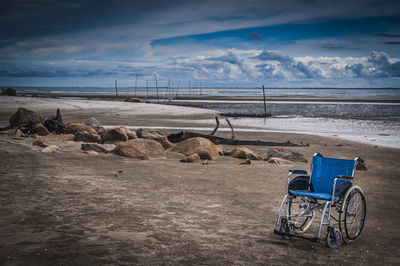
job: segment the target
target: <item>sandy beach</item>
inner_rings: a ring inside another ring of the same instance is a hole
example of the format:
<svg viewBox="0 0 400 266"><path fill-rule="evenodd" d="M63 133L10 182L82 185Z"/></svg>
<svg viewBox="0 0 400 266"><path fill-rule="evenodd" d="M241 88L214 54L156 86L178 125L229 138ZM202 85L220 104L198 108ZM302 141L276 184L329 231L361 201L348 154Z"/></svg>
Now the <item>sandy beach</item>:
<svg viewBox="0 0 400 266"><path fill-rule="evenodd" d="M273 233L277 213L284 194L288 169L310 169L309 163L295 162L277 165L261 161L252 161L250 165L238 165L231 156L224 156L206 165L200 163L182 164L174 154L167 154L165 158L146 160L131 159L111 154L92 155L83 153L80 142L53 142L62 150L49 154L41 153L38 146L32 146L33 138L12 139L9 135L0 134L0 265L61 265L86 264L195 265L316 264L399 265L400 230L396 225L400 223L400 182L398 165L400 150L339 139L305 134L248 132L236 131L237 139L310 144L302 147L283 147L301 153L310 161L314 153L319 152L328 157L352 159L360 155L368 166L368 171L356 171L354 182L363 189L367 203L367 216L364 231L356 242L333 249L327 248L324 242L316 243L296 238L286 242ZM81 122L93 116L105 125L155 126L176 128L197 126L194 120L213 119L217 112L211 110L179 106L129 102L1 96L0 101L0 125L7 125L9 117L21 106L39 113L44 117L55 114L56 108L60 108L64 121ZM271 147L247 146L264 158ZM217 136L230 138L230 131L218 131ZM176 129L160 129L164 134L177 133ZM228 150L234 149L233 145L223 145ZM324 239L326 229L322 229Z"/></svg>

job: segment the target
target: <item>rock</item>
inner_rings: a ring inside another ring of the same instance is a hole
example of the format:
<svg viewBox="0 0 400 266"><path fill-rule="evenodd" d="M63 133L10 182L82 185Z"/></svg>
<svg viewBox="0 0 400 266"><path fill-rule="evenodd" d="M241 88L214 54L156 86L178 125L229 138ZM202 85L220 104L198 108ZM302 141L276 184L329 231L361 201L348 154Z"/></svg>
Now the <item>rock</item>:
<svg viewBox="0 0 400 266"><path fill-rule="evenodd" d="M196 138L191 138L178 143L173 146L169 151L174 152L178 152L187 155L197 154L202 159L214 160L220 157L215 146L210 140L204 138L198 137L194 137Z"/></svg>
<svg viewBox="0 0 400 266"><path fill-rule="evenodd" d="M209 163L209 161L207 159L203 161L202 164L203 165L208 165Z"/></svg>
<svg viewBox="0 0 400 266"><path fill-rule="evenodd" d="M71 133L75 135L75 141L93 142L98 143L102 143L102 139L101 138L94 129L89 126L86 125L81 123L69 123L71 124L66 124L65 128L65 132L67 133Z"/></svg>
<svg viewBox="0 0 400 266"><path fill-rule="evenodd" d="M11 128L12 129L8 129L6 130L0 131L0 134L11 135L13 135L15 133L15 129Z"/></svg>
<svg viewBox="0 0 400 266"><path fill-rule="evenodd" d="M159 142L164 148L165 149L172 147L172 143L169 141L167 137L158 131L150 129L147 129L139 128L136 133L139 138L141 138L153 140Z"/></svg>
<svg viewBox="0 0 400 266"><path fill-rule="evenodd" d="M84 153L91 155L99 155L99 153L93 150L86 150L88 151L84 151Z"/></svg>
<svg viewBox="0 0 400 266"><path fill-rule="evenodd" d="M167 150L166 154L166 158L169 159L171 159L175 161L178 161L186 157L184 156L186 155L180 154L182 153L172 152L168 152Z"/></svg>
<svg viewBox="0 0 400 266"><path fill-rule="evenodd" d="M36 123L33 127L34 132L38 135L43 136L48 135L50 133L48 129L41 123Z"/></svg>
<svg viewBox="0 0 400 266"><path fill-rule="evenodd" d="M247 160L242 160L240 163L240 165L250 165L251 164L251 160L249 159L245 159Z"/></svg>
<svg viewBox="0 0 400 266"><path fill-rule="evenodd" d="M57 134L63 134L65 129L64 126L60 110L57 108L56 116L52 116L48 117L44 123L44 125L48 130L50 132Z"/></svg>
<svg viewBox="0 0 400 266"><path fill-rule="evenodd" d="M230 152L230 156L241 159L260 160L262 160L262 157L258 155L249 149L245 147L238 147L236 148Z"/></svg>
<svg viewBox="0 0 400 266"><path fill-rule="evenodd" d="M110 153L114 150L116 146L112 144L107 144L89 143L84 143L81 145L81 149L85 151L93 150L93 151L106 153Z"/></svg>
<svg viewBox="0 0 400 266"><path fill-rule="evenodd" d="M102 143L102 140L100 136L96 133L84 131L80 131L82 132L77 132L75 135L75 141L80 141L94 143Z"/></svg>
<svg viewBox="0 0 400 266"><path fill-rule="evenodd" d="M308 161L301 153L289 150L286 150L281 148L278 148L274 149L269 149L267 155L267 156L264 160L268 161L271 157L275 157L287 160L294 162L308 162Z"/></svg>
<svg viewBox="0 0 400 266"><path fill-rule="evenodd" d="M127 141L128 139L127 130L126 128L122 126L117 126L119 127L114 127L116 128L106 130L102 135L102 139L105 141Z"/></svg>
<svg viewBox="0 0 400 266"><path fill-rule="evenodd" d="M58 150L61 150L58 146L52 145L49 146L41 150L41 152L46 153L53 153Z"/></svg>
<svg viewBox="0 0 400 266"><path fill-rule="evenodd" d="M138 103L142 102L142 100L138 98L134 97L130 97L132 98L129 98L123 101L128 102L138 102Z"/></svg>
<svg viewBox="0 0 400 266"><path fill-rule="evenodd" d="M146 160L153 158L164 157L165 153L164 149L161 144L155 141L146 139L142 139L138 138L124 142L119 145L114 149L113 153L119 155L131 158Z"/></svg>
<svg viewBox="0 0 400 266"><path fill-rule="evenodd" d="M29 125L43 122L43 118L39 115L32 111L21 107L17 109L17 112L10 117L9 122L10 126L14 127L18 127L22 125Z"/></svg>
<svg viewBox="0 0 400 266"><path fill-rule="evenodd" d="M46 147L50 146L48 145L41 140L34 140L32 144L32 145L36 145L42 147Z"/></svg>
<svg viewBox="0 0 400 266"><path fill-rule="evenodd" d="M99 135L102 135L105 131L104 127L103 127L97 119L93 117L90 118L83 123L88 126L89 126L95 130Z"/></svg>
<svg viewBox="0 0 400 266"><path fill-rule="evenodd" d="M13 134L14 137L20 137L24 136L23 132L19 129L16 129Z"/></svg>
<svg viewBox="0 0 400 266"><path fill-rule="evenodd" d="M221 145L215 145L216 148L219 155L221 156L225 154L224 149L225 148Z"/></svg>
<svg viewBox="0 0 400 266"><path fill-rule="evenodd" d="M134 139L138 138L136 132L128 129L126 129L128 138L130 141L130 139Z"/></svg>
<svg viewBox="0 0 400 266"><path fill-rule="evenodd" d="M235 158L233 161L238 164L241 165L249 165L251 164L251 160L249 159L239 159Z"/></svg>
<svg viewBox="0 0 400 266"><path fill-rule="evenodd" d="M57 141L61 142L68 141L73 141L75 138L76 137L72 134L62 134L58 135L51 133L45 136L39 136L35 139L37 140L46 141Z"/></svg>
<svg viewBox="0 0 400 266"><path fill-rule="evenodd" d="M200 162L201 160L198 154L194 154L187 156L184 158L179 161L181 162L191 163L194 162Z"/></svg>
<svg viewBox="0 0 400 266"><path fill-rule="evenodd" d="M67 123L64 125L66 125L65 129L65 133L69 134L73 134L75 135L76 133L85 131L93 134L97 134L97 132L92 128L91 127L81 123Z"/></svg>
<svg viewBox="0 0 400 266"><path fill-rule="evenodd" d="M267 162L269 163L278 164L290 164L293 162L285 159L275 157L271 157Z"/></svg>

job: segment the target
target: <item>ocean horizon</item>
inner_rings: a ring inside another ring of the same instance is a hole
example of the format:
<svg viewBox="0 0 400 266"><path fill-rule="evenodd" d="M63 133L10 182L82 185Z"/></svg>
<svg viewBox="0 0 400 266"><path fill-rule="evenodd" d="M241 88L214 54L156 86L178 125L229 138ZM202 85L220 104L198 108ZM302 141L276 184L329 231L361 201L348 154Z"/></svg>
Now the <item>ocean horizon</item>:
<svg viewBox="0 0 400 266"><path fill-rule="evenodd" d="M400 99L400 88L334 88L330 87L322 88L269 88L265 87L265 93L266 97L291 96L308 96L319 97L355 99ZM228 97L237 96L263 96L263 91L261 87L247 88L242 88L222 87L218 88L208 87L174 87L159 87L158 90L159 97L167 97L193 95L212 96L224 96ZM28 95L37 94L91 94L95 95L108 94L115 94L115 87L46 87L23 86L19 87L14 87L19 94L24 94ZM128 95L153 96L157 94L157 88L153 87L125 87L118 87L118 93Z"/></svg>

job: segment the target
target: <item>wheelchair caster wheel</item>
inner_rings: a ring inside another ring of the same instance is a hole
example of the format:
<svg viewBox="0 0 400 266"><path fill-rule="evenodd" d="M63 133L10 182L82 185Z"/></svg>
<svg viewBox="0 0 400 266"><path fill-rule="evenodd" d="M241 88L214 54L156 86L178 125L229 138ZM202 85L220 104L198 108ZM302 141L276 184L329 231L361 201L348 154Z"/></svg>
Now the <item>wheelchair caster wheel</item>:
<svg viewBox="0 0 400 266"><path fill-rule="evenodd" d="M281 235L282 239L286 240L290 240L295 233L295 228L294 224L285 219L282 219L281 222L280 230L282 234Z"/></svg>
<svg viewBox="0 0 400 266"><path fill-rule="evenodd" d="M329 227L328 230L326 238L326 242L328 247L333 248L337 248L341 245L342 241L342 235L340 231L340 230Z"/></svg>

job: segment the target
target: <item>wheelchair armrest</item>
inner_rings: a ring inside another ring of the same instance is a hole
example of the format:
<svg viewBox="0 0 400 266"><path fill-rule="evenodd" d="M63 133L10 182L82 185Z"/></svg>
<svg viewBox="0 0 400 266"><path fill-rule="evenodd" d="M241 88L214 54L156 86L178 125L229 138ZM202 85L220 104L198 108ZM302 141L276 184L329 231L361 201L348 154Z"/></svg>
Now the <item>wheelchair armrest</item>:
<svg viewBox="0 0 400 266"><path fill-rule="evenodd" d="M292 169L288 171L292 174L308 174L307 171L303 170Z"/></svg>
<svg viewBox="0 0 400 266"><path fill-rule="evenodd" d="M355 178L351 176L338 175L337 178L340 179L344 179L351 180Z"/></svg>

